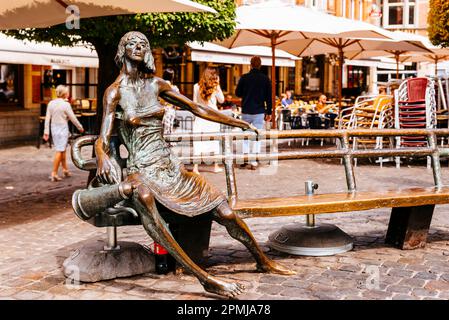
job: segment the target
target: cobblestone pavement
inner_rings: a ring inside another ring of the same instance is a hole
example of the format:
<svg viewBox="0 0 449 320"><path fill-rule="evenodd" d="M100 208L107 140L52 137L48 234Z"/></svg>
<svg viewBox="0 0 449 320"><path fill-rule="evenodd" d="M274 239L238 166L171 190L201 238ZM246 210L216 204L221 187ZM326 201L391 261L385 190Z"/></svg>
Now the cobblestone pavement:
<svg viewBox="0 0 449 320"><path fill-rule="evenodd" d="M355 247L352 251L328 257L300 257L277 253L268 248L266 241L269 234L284 224L304 221L303 217L284 217L245 220L269 256L296 271L296 276L283 276L255 273L255 264L244 247L229 237L223 227L213 224L208 271L212 274L243 283L248 289L239 299L449 299L449 217L447 213L449 206L441 205L436 208L426 249L403 251L386 246L383 242L389 218L389 208L362 212L322 215L317 218L319 222L334 223L355 238ZM206 293L195 278L186 274L161 276L152 274L76 286L67 285L61 269L62 262L76 249L86 243L105 239L105 231L81 221L71 212L70 199L73 190L84 186L87 174L73 168L74 177L52 184L48 179L52 154L48 148L20 147L0 151L0 299L216 299L221 297ZM345 191L345 180L343 168L337 161L300 161L282 161L275 176L266 171L237 170L238 185L241 198L276 196L304 193L304 180L312 179L320 185L318 192ZM381 169L374 164L361 164L356 169L359 190L375 190L393 188L400 186L432 186L432 173L421 164L405 165L398 169L388 165ZM119 239L150 245L151 241L141 226L119 228ZM204 172L208 179L225 191L224 175ZM446 184L449 176L449 170L445 163L442 168Z"/></svg>

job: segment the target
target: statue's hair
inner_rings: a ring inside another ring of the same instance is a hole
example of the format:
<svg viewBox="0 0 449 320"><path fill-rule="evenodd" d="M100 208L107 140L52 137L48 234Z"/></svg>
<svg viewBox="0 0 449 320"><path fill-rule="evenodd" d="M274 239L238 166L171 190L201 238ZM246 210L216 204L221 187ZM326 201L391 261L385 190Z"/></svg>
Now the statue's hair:
<svg viewBox="0 0 449 320"><path fill-rule="evenodd" d="M121 39L119 43L117 52L114 60L119 68L121 69L124 63L125 57L125 48L127 43L133 38L137 37L145 41L148 49L143 62L141 66L139 66L142 72L147 73L155 73L155 65L149 42L147 38L142 32L132 31L125 34Z"/></svg>

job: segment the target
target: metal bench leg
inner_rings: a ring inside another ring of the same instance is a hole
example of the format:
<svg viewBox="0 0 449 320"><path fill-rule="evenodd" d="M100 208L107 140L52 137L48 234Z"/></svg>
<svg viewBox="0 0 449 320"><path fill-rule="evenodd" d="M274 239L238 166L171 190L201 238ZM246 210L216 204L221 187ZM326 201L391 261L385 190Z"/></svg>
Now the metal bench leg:
<svg viewBox="0 0 449 320"><path fill-rule="evenodd" d="M435 205L424 205L426 206L405 207L392 209L389 225L385 240L386 243L404 250L411 249L421 248L425 246L428 232L431 222L431 221Z"/></svg>
<svg viewBox="0 0 449 320"><path fill-rule="evenodd" d="M169 227L175 239L187 254L195 263L200 265L205 263L208 253L212 220L210 219L201 219L191 218L190 221L185 221L178 223L169 223Z"/></svg>
<svg viewBox="0 0 449 320"><path fill-rule="evenodd" d="M108 227L107 228L107 243L104 247L104 250L118 250L121 248L120 247L117 243L117 227L115 226L110 226Z"/></svg>

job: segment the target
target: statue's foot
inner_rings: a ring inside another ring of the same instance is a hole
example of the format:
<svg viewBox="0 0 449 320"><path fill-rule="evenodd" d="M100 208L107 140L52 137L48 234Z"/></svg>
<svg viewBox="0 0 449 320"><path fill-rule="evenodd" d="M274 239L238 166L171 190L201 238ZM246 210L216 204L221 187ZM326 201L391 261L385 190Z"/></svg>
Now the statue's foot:
<svg viewBox="0 0 449 320"><path fill-rule="evenodd" d="M258 264L257 266L257 270L261 272L265 272L270 273L285 275L295 275L296 273L297 272L291 270L284 266L272 260L268 259L267 260L264 264Z"/></svg>
<svg viewBox="0 0 449 320"><path fill-rule="evenodd" d="M228 282L215 278L209 277L203 286L206 291L231 298L233 298L240 294L244 291L245 287L242 285L238 283L232 282Z"/></svg>

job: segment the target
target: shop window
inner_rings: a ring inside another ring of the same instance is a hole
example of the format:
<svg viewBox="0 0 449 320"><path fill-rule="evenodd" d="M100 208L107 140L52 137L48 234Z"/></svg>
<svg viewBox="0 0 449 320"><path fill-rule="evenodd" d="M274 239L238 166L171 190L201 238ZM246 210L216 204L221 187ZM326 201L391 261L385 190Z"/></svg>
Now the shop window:
<svg viewBox="0 0 449 320"><path fill-rule="evenodd" d="M324 63L325 59L324 55L318 55L316 56L308 57L304 57L302 61L303 61L302 79L303 79L302 84L302 92L312 92L323 91L324 87Z"/></svg>
<svg viewBox="0 0 449 320"><path fill-rule="evenodd" d="M8 107L23 107L23 98L23 66L14 64L0 64L0 108L4 109Z"/></svg>
<svg viewBox="0 0 449 320"><path fill-rule="evenodd" d="M367 80L368 68L360 66L353 66L349 65L347 68L347 86L343 90L345 95L349 95L353 96L360 95L363 91L367 92Z"/></svg>

